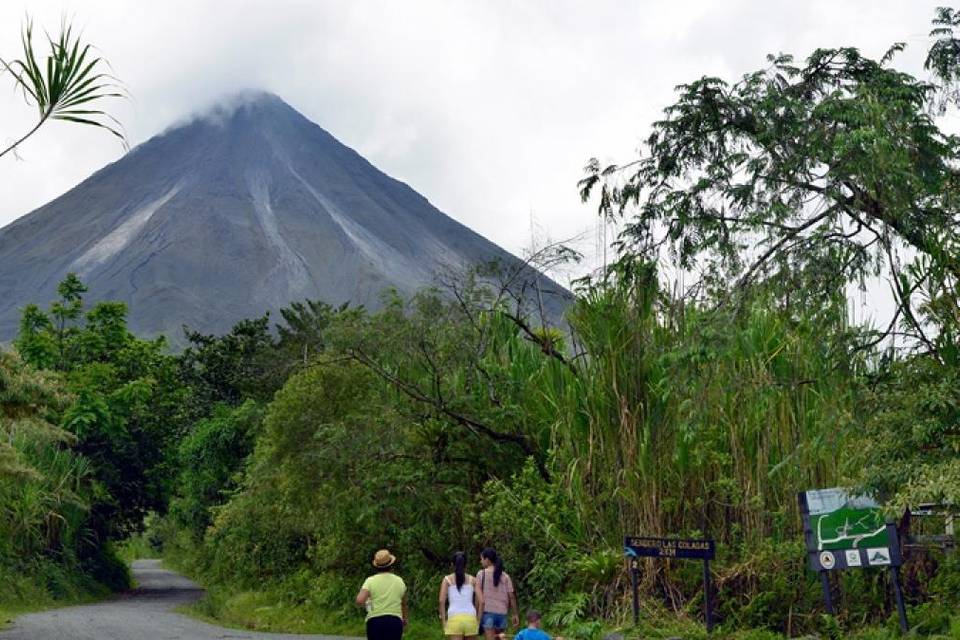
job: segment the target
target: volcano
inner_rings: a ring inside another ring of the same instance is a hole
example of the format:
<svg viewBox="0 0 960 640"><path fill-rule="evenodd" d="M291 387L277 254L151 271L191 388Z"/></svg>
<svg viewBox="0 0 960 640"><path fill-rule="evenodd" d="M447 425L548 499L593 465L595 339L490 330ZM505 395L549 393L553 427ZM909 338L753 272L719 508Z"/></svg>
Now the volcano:
<svg viewBox="0 0 960 640"><path fill-rule="evenodd" d="M167 335L175 344L182 341L182 325L207 333L224 333L238 320L276 310L303 298L376 307L388 287L406 295L435 282L437 272L494 261L517 265L518 259L437 209L409 186L388 176L273 94L247 91L148 140L63 195L0 230L0 341L14 337L21 309L29 302L45 304L56 297L56 285L69 272L77 272L89 288L89 300L121 300L129 304L131 329L140 336ZM563 289L545 279L556 292Z"/></svg>

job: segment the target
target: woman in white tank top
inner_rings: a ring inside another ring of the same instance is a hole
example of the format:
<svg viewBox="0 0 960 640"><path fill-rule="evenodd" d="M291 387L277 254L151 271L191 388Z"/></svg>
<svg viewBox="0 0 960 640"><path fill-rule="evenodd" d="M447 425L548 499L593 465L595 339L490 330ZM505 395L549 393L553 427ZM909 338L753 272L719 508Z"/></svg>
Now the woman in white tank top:
<svg viewBox="0 0 960 640"><path fill-rule="evenodd" d="M453 555L454 573L444 577L440 587L439 598L439 610L440 618L446 637L458 640L470 640L479 634L479 621L483 611L482 593L476 587L475 577L466 575L466 555L462 552L458 552Z"/></svg>

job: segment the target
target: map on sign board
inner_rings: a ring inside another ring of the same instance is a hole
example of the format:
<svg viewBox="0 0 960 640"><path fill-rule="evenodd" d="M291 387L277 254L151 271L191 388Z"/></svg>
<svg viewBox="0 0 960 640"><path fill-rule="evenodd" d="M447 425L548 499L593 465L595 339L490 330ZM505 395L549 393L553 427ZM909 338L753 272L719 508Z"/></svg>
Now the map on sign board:
<svg viewBox="0 0 960 640"><path fill-rule="evenodd" d="M870 498L851 496L841 489L806 491L806 497L810 526L814 535L817 550L844 550L849 549L887 547L892 546L884 514L877 503Z"/></svg>
<svg viewBox="0 0 960 640"><path fill-rule="evenodd" d="M868 497L851 495L841 488L804 491L798 495L804 525L804 533L810 569L817 571L827 571L874 567L900 567L903 560L900 550L896 527L887 521L884 512L876 502Z"/></svg>

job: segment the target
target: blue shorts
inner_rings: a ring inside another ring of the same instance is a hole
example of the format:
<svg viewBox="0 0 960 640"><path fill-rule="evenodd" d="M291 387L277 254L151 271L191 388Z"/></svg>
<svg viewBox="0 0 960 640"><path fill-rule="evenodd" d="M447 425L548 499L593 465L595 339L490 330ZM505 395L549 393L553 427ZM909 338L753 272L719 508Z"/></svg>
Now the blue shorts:
<svg viewBox="0 0 960 640"><path fill-rule="evenodd" d="M504 631L507 627L507 616L508 615L488 612L485 611L481 619L481 629L492 629L498 631Z"/></svg>

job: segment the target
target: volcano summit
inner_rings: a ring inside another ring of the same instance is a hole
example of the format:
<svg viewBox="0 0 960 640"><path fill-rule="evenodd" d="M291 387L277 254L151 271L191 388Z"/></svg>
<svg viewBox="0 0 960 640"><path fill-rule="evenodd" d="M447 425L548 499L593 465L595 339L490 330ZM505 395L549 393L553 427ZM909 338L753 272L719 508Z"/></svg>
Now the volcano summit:
<svg viewBox="0 0 960 640"><path fill-rule="evenodd" d="M517 264L517 258L442 213L407 185L389 177L271 93L246 92L224 105L152 138L58 198L0 230L0 340L10 340L16 332L20 309L29 302L45 304L56 297L56 285L69 271L77 272L89 287L91 300L116 299L129 304L131 329L142 336L164 334L177 341L182 324L207 333L225 332L239 319L257 316L303 298L377 306L381 292L390 286L406 294L433 282L437 271L496 260Z"/></svg>

